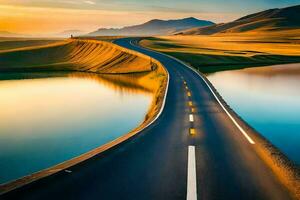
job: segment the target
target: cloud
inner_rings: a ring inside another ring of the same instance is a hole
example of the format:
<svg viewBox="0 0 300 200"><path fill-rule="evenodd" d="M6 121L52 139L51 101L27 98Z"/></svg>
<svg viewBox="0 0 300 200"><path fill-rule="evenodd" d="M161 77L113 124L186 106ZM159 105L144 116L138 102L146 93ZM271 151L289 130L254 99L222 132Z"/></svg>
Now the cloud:
<svg viewBox="0 0 300 200"><path fill-rule="evenodd" d="M96 3L92 1L83 1L84 3L92 5L95 5Z"/></svg>
<svg viewBox="0 0 300 200"><path fill-rule="evenodd" d="M193 12L197 12L201 11L199 9L187 8L181 8L171 7L159 6L155 5L151 5L149 6L145 6L146 10L156 11L161 12L159 11L164 12L171 12L182 13Z"/></svg>
<svg viewBox="0 0 300 200"><path fill-rule="evenodd" d="M61 3L72 4L76 5L81 4L79 2L75 1L68 0L64 0L62 1L61 2Z"/></svg>

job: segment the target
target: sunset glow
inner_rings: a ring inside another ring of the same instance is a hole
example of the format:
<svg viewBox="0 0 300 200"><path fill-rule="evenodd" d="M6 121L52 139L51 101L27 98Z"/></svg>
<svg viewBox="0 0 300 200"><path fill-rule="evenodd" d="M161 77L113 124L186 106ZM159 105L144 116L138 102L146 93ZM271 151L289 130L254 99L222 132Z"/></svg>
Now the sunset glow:
<svg viewBox="0 0 300 200"><path fill-rule="evenodd" d="M144 199L185 200L259 199L264 200L274 199L285 200L300 199L299 156L300 132L300 0L96 0L0 0L0 199L46 200L59 199L83 200L87 199L136 200Z"/></svg>
<svg viewBox="0 0 300 200"><path fill-rule="evenodd" d="M242 2L238 2L234 0L230 0L227 5L220 5L223 7L215 7L220 0L215 0L208 2L195 1L193 0L184 4L179 1L164 1L164 3L154 2L125 0L106 1L95 0L91 1L83 0L64 0L56 1L50 0L40 1L30 0L26 1L16 0L9 1L5 0L0 0L0 31L7 31L16 33L31 34L50 34L72 29L77 29L88 32L93 31L102 27L121 27L129 25L142 23L152 19L173 19L187 17L194 17L206 20L210 20L216 22L226 22L237 18L243 15L251 12L260 10L272 3L272 6L280 6L293 4L296 1L292 0L282 2L262 1L254 7L249 1ZM234 10L230 7L240 7Z"/></svg>

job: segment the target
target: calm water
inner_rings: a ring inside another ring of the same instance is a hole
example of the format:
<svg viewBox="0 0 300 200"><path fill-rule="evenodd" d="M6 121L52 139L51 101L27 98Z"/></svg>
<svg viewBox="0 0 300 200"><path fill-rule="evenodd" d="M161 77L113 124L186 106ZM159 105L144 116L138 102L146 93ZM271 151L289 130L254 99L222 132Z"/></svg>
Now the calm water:
<svg viewBox="0 0 300 200"><path fill-rule="evenodd" d="M293 64L289 65L279 65L270 67L254 68L242 70L228 71L220 72L208 75L209 79L226 101L240 116L275 145L281 149L291 160L300 165L300 64Z"/></svg>
<svg viewBox="0 0 300 200"><path fill-rule="evenodd" d="M107 76L103 78L95 76L81 74L80 76L54 77L40 78L44 76L38 75L38 79L11 80L18 77L14 74L2 75L0 79L0 183L6 182L54 165L79 155L108 142L130 131L142 122L152 100L152 94L149 90L134 85L134 80L130 80L131 84L125 84L124 79L118 80L117 76L111 77ZM9 80L4 81L6 75Z"/></svg>

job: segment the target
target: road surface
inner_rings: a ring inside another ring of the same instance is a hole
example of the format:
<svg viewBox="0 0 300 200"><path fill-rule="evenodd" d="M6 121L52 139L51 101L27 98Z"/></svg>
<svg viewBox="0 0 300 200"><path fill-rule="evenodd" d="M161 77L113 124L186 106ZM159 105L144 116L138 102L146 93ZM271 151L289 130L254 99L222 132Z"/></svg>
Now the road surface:
<svg viewBox="0 0 300 200"><path fill-rule="evenodd" d="M135 138L114 149L76 166L70 168L68 172L61 172L11 192L0 198L7 199L104 199L140 200L197 199L225 199L229 200L242 199L256 200L260 199L273 200L281 200L290 199L288 192L279 182L271 171L254 151L255 141L240 129L221 106L207 85L196 73L179 62L164 55L144 49L135 45L137 40L125 38L115 41L118 45L144 53L160 61L167 69L170 75L169 89L167 95L165 107L160 117L150 126L144 130Z"/></svg>

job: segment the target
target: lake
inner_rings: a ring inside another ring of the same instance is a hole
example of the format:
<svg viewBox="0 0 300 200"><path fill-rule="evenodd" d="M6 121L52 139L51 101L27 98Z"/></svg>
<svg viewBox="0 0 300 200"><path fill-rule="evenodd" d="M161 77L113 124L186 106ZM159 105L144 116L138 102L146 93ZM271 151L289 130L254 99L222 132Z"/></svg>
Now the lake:
<svg viewBox="0 0 300 200"><path fill-rule="evenodd" d="M77 74L42 74L0 74L0 81L0 183L4 183L49 167L77 156L102 145L117 138L133 129L142 123L152 101L153 95L152 91L135 83L134 77L111 75L101 76L81 73Z"/></svg>
<svg viewBox="0 0 300 200"><path fill-rule="evenodd" d="M268 67L258 67L239 70L226 71L208 74L208 78L232 109L254 128L284 153L293 161L300 166L300 64L289 64L287 65L279 65Z"/></svg>

